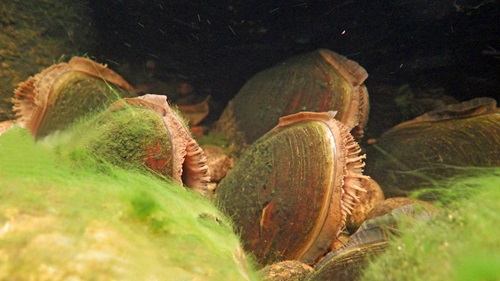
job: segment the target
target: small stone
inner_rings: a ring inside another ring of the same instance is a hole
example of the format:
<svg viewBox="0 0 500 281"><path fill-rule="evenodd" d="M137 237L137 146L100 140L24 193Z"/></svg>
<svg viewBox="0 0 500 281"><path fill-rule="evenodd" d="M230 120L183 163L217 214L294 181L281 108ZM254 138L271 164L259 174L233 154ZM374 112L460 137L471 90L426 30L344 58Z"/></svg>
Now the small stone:
<svg viewBox="0 0 500 281"><path fill-rule="evenodd" d="M304 263L297 261L289 260L279 262L265 267L262 271L264 275L264 281L298 281L305 280L305 278L309 273L313 271L312 267Z"/></svg>

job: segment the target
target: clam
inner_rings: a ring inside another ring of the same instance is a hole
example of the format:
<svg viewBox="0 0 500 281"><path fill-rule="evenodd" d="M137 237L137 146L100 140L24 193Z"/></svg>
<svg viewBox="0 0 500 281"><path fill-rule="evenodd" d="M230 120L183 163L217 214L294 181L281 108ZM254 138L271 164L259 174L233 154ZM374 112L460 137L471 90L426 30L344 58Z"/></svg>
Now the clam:
<svg viewBox="0 0 500 281"><path fill-rule="evenodd" d="M372 161L368 163L366 173L372 176L381 186L386 197L404 196L410 191L425 187L432 187L432 180L451 176L457 173L456 166L469 167L467 166L491 167L500 165L500 115L494 99L488 98L478 98L463 103L448 105L396 126L384 133L370 149L369 153Z"/></svg>
<svg viewBox="0 0 500 281"><path fill-rule="evenodd" d="M93 154L113 164L127 168L138 168L145 167L161 175L171 178L178 183L183 184L203 194L207 194L209 190L208 183L210 179L204 153L195 140L190 137L188 129L183 123L176 112L169 107L166 96L158 95L147 95L136 98L125 98L110 105L109 109L98 115L90 122L84 125L80 130L92 132L90 133L74 134L84 140L70 140L80 146L91 150Z"/></svg>
<svg viewBox="0 0 500 281"><path fill-rule="evenodd" d="M14 94L14 109L20 125L27 128L34 136L41 137L66 127L76 119L89 113L104 110L107 106L121 97L128 97L135 96L133 88L120 76L110 69L89 59L80 57L74 57L67 63L60 63L47 68L40 73L19 84Z"/></svg>
<svg viewBox="0 0 500 281"><path fill-rule="evenodd" d="M294 57L257 74L249 80L228 104L217 124L217 128L228 135L238 148L252 143L275 126L279 117L305 111L319 112L338 111L336 118L345 124L356 139L360 139L367 121L369 107L367 90L363 83L368 75L364 69L355 62L330 50L320 49L313 52Z"/></svg>
<svg viewBox="0 0 500 281"><path fill-rule="evenodd" d="M410 204L395 209L386 215L365 221L361 226L349 239L348 243L343 247L327 254L316 266L311 274L304 281L329 281L344 280L349 281L356 280L360 280L363 271L366 267L369 260L384 252L388 245L388 241L391 235L397 234L398 224L401 217L411 218L416 221L425 221L429 219L433 212L426 208L422 208L419 204Z"/></svg>
<svg viewBox="0 0 500 281"><path fill-rule="evenodd" d="M359 155L360 147L349 132L349 128L333 118L334 112L302 112L280 118L278 125L246 149L234 167L218 185L216 195L216 200L223 210L232 217L241 234L245 249L254 254L258 262L264 265L285 260L297 260L307 263L312 263L325 252L331 243L345 226L346 218L358 198L357 192L363 191L361 179L368 178L362 174L365 155Z"/></svg>

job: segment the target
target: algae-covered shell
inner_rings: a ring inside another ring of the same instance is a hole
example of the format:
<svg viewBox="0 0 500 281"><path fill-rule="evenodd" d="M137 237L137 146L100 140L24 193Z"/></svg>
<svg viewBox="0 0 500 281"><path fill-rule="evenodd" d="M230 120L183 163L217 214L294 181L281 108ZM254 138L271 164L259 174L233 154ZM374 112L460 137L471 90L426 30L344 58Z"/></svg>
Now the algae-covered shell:
<svg viewBox="0 0 500 281"><path fill-rule="evenodd" d="M45 69L40 73L19 84L13 100L14 108L19 124L25 127L36 137L46 136L52 132L63 129L76 119L89 113L104 110L107 106L121 97L130 97L135 96L133 88L119 75L105 66L86 58L74 57L67 63L60 63Z"/></svg>
<svg viewBox="0 0 500 281"><path fill-rule="evenodd" d="M147 95L136 98L126 98L111 104L108 110L97 116L95 124L91 124L94 138L89 139L91 143L84 145L90 147L95 154L115 164L129 166L144 166L162 175L170 177L175 181L204 194L208 192L209 173L205 155L194 139L190 137L188 130L175 112L169 107L166 96L158 95Z"/></svg>
<svg viewBox="0 0 500 281"><path fill-rule="evenodd" d="M259 263L268 264L289 259L312 263L325 252L329 245L345 226L346 217L358 199L357 193L362 190L361 181L364 164L362 160L365 156L359 156L360 148L351 135L347 127L333 118L332 112L326 113L303 112L280 118L278 125L254 143L245 151L234 167L218 185L216 196L218 204L232 217L241 234L245 248L256 256Z"/></svg>
<svg viewBox="0 0 500 281"><path fill-rule="evenodd" d="M362 137L368 117L369 106L367 89L363 84L368 75L364 69L355 62L330 50L320 49L313 52L291 58L273 67L258 73L247 82L225 109L217 125L218 129L229 135L237 146L252 143L275 126L279 117L305 111L319 112L338 111L336 118L345 124L357 139Z"/></svg>
<svg viewBox="0 0 500 281"><path fill-rule="evenodd" d="M317 264L314 270L304 281L333 281L342 280L349 281L360 280L363 271L368 264L369 260L384 252L388 245L388 240L391 235L396 235L399 221L401 217L411 218L418 221L425 221L429 219L434 211L421 207L417 204L406 205L395 209L386 215L365 221L361 226L349 239L345 246L329 253Z"/></svg>
<svg viewBox="0 0 500 281"><path fill-rule="evenodd" d="M495 100L488 98L478 98L466 102L446 106L396 126L384 133L370 149L369 153L372 161L368 163L366 173L373 177L381 186L386 197L405 196L407 192L423 187L432 187L432 183L429 179L433 180L454 175L458 172L455 167L459 166L466 167L470 166L485 167L500 166L500 114L497 109Z"/></svg>

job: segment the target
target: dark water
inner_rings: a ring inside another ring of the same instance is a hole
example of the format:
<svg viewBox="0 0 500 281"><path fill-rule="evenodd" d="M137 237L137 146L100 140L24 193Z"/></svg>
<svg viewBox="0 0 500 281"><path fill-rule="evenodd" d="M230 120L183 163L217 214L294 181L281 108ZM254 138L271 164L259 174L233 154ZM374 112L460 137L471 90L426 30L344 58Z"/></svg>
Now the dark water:
<svg viewBox="0 0 500 281"><path fill-rule="evenodd" d="M356 61L367 70L370 76L366 82L370 94L371 108L370 126L366 136L376 136L389 127L451 100L462 101L481 96L496 97L499 91L500 33L498 22L500 9L496 0L414 0L388 1L370 0L314 1L297 0L287 1L225 0L221 1L165 0L135 0L85 1L63 0L38 3L24 3L10 2L1 8L1 31L12 39L25 23L35 34L26 36L35 42L39 38L55 38L74 45L77 51L65 51L43 54L54 46L34 46L29 42L21 42L24 48L0 45L5 51L1 57L7 68L24 59L23 67L31 67L29 72L20 74L2 73L3 102L9 100L5 93L11 93L15 85L50 64L56 57L86 54L103 63L107 63L133 84L170 82L176 79L188 83L200 97L211 95L213 104L212 119L217 118L225 105L254 74L292 56L320 48L327 48ZM35 53L38 57L28 57L28 53Z"/></svg>
<svg viewBox="0 0 500 281"><path fill-rule="evenodd" d="M376 126L386 127L420 113L420 108L405 108L410 103L407 97L421 99L430 96L450 96L460 101L480 96L495 97L498 92L500 34L497 22L500 10L496 1L419 1L413 0L397 1L350 0L346 1L109 1L106 5L99 1L91 1L92 15L100 44L95 56L120 62L126 61L140 64L147 60L154 60L160 73L174 73L187 78L199 92L209 91L215 100L225 104L252 75L293 55L321 48L331 49L356 61L368 71L370 78L366 81L373 105L372 110L387 111L386 104L399 105L404 109L390 123Z"/></svg>

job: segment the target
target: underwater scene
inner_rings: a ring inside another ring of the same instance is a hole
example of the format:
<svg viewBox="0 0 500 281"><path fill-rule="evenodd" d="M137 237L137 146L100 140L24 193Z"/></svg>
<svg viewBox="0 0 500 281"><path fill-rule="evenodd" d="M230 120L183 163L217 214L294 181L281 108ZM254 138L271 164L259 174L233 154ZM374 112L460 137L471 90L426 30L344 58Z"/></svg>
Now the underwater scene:
<svg viewBox="0 0 500 281"><path fill-rule="evenodd" d="M497 104L500 91L500 5L494 0L285 1L227 0L215 1L167 0L54 0L32 1L0 1L0 280L242 280L265 281L408 280L500 280L500 111Z"/></svg>

